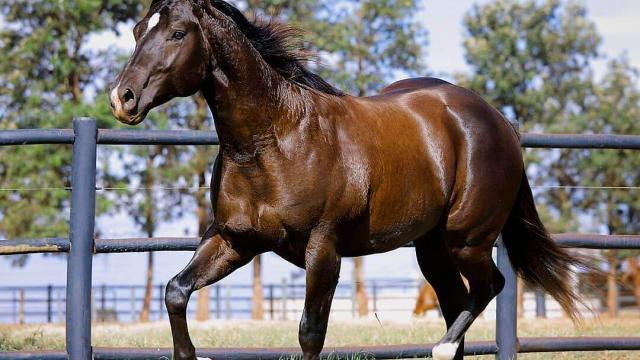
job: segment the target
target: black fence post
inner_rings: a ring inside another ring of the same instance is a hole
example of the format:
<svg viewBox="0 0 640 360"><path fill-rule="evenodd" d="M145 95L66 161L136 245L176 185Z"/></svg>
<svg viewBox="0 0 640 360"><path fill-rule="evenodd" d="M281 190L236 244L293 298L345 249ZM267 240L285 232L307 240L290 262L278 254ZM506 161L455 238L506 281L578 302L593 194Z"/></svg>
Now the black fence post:
<svg viewBox="0 0 640 360"><path fill-rule="evenodd" d="M69 359L74 360L88 360L92 358L91 337L91 302L92 260L94 245L95 200L96 170L97 125L95 119L85 118L79 118L73 120L73 126L75 138L73 148L71 213L70 224L70 238L71 246L68 257L67 270L66 338L66 347Z"/></svg>
<svg viewBox="0 0 640 360"><path fill-rule="evenodd" d="M497 297L496 310L496 339L498 350L496 357L497 360L516 360L518 348L517 331L517 277L513 269L509 260L508 255L501 238L499 238L497 250L497 264L500 271L505 279L505 287Z"/></svg>
<svg viewBox="0 0 640 360"><path fill-rule="evenodd" d="M156 287L158 287L158 319L161 320L163 319L164 311L164 291L165 285L160 284Z"/></svg>
<svg viewBox="0 0 640 360"><path fill-rule="evenodd" d="M47 287L47 321L48 323L52 323L52 302L53 288L51 284L50 283Z"/></svg>
<svg viewBox="0 0 640 360"><path fill-rule="evenodd" d="M275 285L271 284L269 286L269 299L270 319L273 320L275 319L274 298L274 286Z"/></svg>
<svg viewBox="0 0 640 360"><path fill-rule="evenodd" d="M536 309L536 317L539 318L546 318L547 314L546 313L546 298L544 290L540 289L536 289L535 291Z"/></svg>
<svg viewBox="0 0 640 360"><path fill-rule="evenodd" d="M101 288L101 292L100 305L101 313L98 320L97 321L105 322L107 320L106 311L106 285L102 283Z"/></svg>
<svg viewBox="0 0 640 360"><path fill-rule="evenodd" d="M376 281L372 281L372 288L373 306L373 312L376 313L377 311L377 297L378 289Z"/></svg>
<svg viewBox="0 0 640 360"><path fill-rule="evenodd" d="M222 307L221 300L222 302L221 295L221 287L218 283L218 285L215 285L216 301L216 311L215 309L217 319L222 319Z"/></svg>

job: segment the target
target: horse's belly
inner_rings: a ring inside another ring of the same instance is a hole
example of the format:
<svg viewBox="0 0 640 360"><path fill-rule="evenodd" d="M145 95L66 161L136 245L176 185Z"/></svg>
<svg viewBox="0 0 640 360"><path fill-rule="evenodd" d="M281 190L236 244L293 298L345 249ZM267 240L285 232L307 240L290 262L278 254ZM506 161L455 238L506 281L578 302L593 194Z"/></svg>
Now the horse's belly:
<svg viewBox="0 0 640 360"><path fill-rule="evenodd" d="M423 235L436 227L440 219L444 205L427 196L417 188L412 196L414 201L410 201L392 204L388 206L379 208L379 210L373 209L370 226L370 242L375 246L387 251L402 246L411 241ZM429 203L430 200L434 202Z"/></svg>
<svg viewBox="0 0 640 360"><path fill-rule="evenodd" d="M348 225L348 234L343 234L346 243L342 252L342 256L361 256L391 251L405 245L430 231L438 225L444 206L439 200L440 196L430 193L427 188L416 189L406 194L399 193L384 199L380 194L373 194L368 214ZM404 201L398 201L399 195Z"/></svg>

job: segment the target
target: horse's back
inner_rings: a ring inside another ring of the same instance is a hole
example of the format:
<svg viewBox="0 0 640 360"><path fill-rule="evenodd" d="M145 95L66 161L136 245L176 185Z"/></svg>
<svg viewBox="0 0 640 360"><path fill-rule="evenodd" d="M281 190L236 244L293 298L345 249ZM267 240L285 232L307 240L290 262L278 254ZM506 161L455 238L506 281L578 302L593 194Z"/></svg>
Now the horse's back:
<svg viewBox="0 0 640 360"><path fill-rule="evenodd" d="M438 225L444 215L453 220L451 228L467 228L483 222L503 222L502 215L507 212L517 191L522 168L522 159L516 131L501 114L473 92L436 78L418 78L400 81L387 87L377 96L355 99L354 121L342 123L362 146L369 162L371 192L370 203L370 227L373 242L378 244L380 250L391 248L404 241L409 241ZM497 207L486 207L490 203L497 203ZM359 156L350 152L347 157ZM465 214L468 219L459 221Z"/></svg>
<svg viewBox="0 0 640 360"><path fill-rule="evenodd" d="M453 86L452 84L444 80L438 78L428 77L422 77L418 78L413 78L401 80L393 83L389 85L381 90L380 94L388 94L396 92L408 92L417 90L421 90L444 86Z"/></svg>

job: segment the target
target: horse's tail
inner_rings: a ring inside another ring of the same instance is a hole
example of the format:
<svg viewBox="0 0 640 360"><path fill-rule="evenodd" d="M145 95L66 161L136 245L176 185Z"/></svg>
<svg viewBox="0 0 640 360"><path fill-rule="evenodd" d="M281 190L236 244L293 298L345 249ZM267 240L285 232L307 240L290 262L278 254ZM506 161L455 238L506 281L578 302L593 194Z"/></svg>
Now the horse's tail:
<svg viewBox="0 0 640 360"><path fill-rule="evenodd" d="M517 198L502 232L504 244L513 268L530 286L541 287L556 299L569 316L575 321L581 318L576 304L582 302L572 286L572 272L575 266L589 268L584 261L572 255L566 250L556 244L542 223L535 206L531 189L525 172L522 177L520 188Z"/></svg>

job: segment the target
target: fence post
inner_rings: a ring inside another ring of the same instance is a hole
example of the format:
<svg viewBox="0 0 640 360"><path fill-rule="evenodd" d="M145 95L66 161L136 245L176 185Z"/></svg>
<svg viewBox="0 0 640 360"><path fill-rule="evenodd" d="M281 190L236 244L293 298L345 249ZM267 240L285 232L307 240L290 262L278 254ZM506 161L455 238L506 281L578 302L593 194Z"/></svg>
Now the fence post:
<svg viewBox="0 0 640 360"><path fill-rule="evenodd" d="M50 283L47 287L47 321L48 323L52 323L52 318L53 320L52 313L52 303L53 287Z"/></svg>
<svg viewBox="0 0 640 360"><path fill-rule="evenodd" d="M546 313L546 298L544 290L540 289L536 289L535 291L536 307L536 317L539 318L546 318L547 314Z"/></svg>
<svg viewBox="0 0 640 360"><path fill-rule="evenodd" d="M270 319L273 320L274 320L274 286L275 285L271 284L269 286L269 295L270 313Z"/></svg>
<svg viewBox="0 0 640 360"><path fill-rule="evenodd" d="M96 170L97 125L95 119L85 118L78 118L73 120L73 127L75 136L73 148L71 210L70 225L70 250L68 255L67 272L66 347L69 359L74 360L78 359L87 360L92 358L91 339L91 300L92 258L94 247L95 198Z"/></svg>
<svg viewBox="0 0 640 360"><path fill-rule="evenodd" d="M517 277L510 263L507 252L500 237L498 241L497 254L497 264L500 271L505 279L505 287L497 297L496 312L496 339L498 350L496 357L497 360L515 360L517 356L518 343L517 336Z"/></svg>
<svg viewBox="0 0 640 360"><path fill-rule="evenodd" d="M230 300L231 294L231 289L229 285L225 285L225 318L228 320L232 318L231 299Z"/></svg>
<svg viewBox="0 0 640 360"><path fill-rule="evenodd" d="M136 298L135 287L132 286L130 289L130 311L131 322L134 323L136 322L137 318L135 309L136 305Z"/></svg>
<svg viewBox="0 0 640 360"><path fill-rule="evenodd" d="M107 320L106 313L106 285L102 283L101 288L101 293L100 304L101 314L98 321L104 322Z"/></svg>
<svg viewBox="0 0 640 360"><path fill-rule="evenodd" d="M286 321L287 319L287 310L288 292L288 288L287 279L283 277L282 284L281 302L282 308L282 320Z"/></svg>
<svg viewBox="0 0 640 360"><path fill-rule="evenodd" d="M215 289L216 297L216 318L218 319L222 319L221 304L221 287L220 285L216 285Z"/></svg>
<svg viewBox="0 0 640 360"><path fill-rule="evenodd" d="M16 290L12 291L12 301L13 319L13 323L15 324L19 324L18 319L18 299L16 295Z"/></svg>
<svg viewBox="0 0 640 360"><path fill-rule="evenodd" d="M376 281L372 281L372 287L373 305L373 312L376 313L377 311L377 295L378 289Z"/></svg>
<svg viewBox="0 0 640 360"><path fill-rule="evenodd" d="M25 324L25 290L26 289L22 288L19 293L19 314L18 316L19 320L19 324L21 325Z"/></svg>
<svg viewBox="0 0 640 360"><path fill-rule="evenodd" d="M158 292L159 296L158 301L158 319L161 320L163 319L164 311L164 290L165 286L159 283L158 288Z"/></svg>

